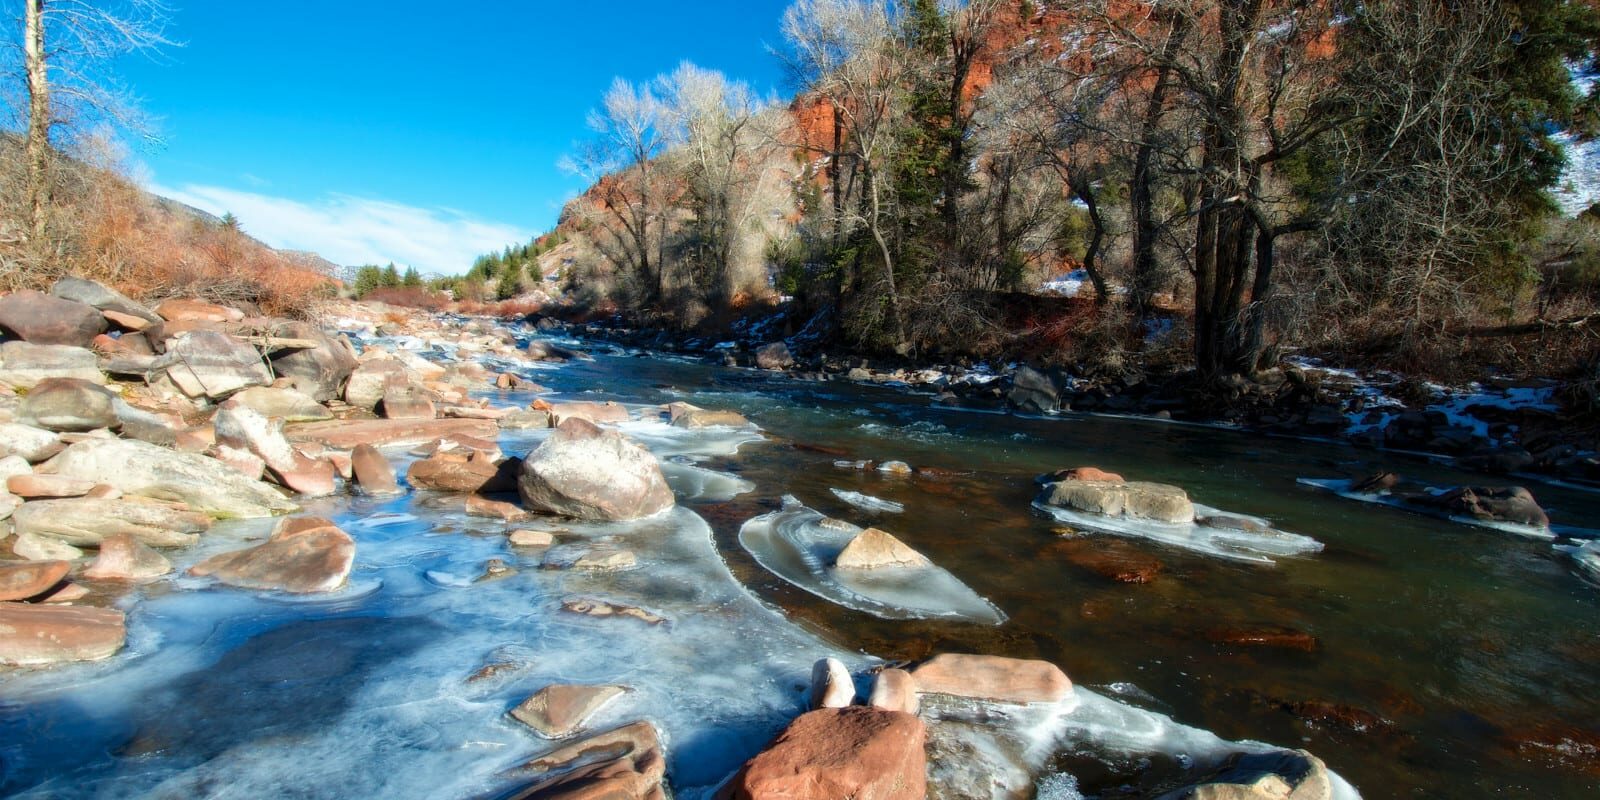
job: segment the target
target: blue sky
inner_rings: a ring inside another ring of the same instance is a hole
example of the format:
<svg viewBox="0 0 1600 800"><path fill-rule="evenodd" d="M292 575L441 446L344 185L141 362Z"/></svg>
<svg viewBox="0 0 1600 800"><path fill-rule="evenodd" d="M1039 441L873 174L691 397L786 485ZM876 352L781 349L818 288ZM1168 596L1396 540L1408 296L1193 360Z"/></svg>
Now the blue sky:
<svg viewBox="0 0 1600 800"><path fill-rule="evenodd" d="M420 2L416 0L174 0L169 36L184 44L157 58L127 57L116 70L158 122L163 145L133 153L148 187L213 212L233 211L247 231L275 246L315 250L340 263L387 260L445 273L464 271L473 255L551 228L563 203L584 187L556 165L586 134L585 118L615 76L642 82L687 60L749 82L760 92L787 92L780 63L767 49L779 45L783 0L692 2Z"/></svg>

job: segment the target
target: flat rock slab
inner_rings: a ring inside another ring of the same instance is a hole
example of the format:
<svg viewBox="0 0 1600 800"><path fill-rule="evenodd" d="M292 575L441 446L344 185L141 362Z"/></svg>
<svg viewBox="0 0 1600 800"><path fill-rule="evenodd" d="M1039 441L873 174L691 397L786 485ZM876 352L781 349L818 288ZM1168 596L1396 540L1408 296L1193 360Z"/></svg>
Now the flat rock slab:
<svg viewBox="0 0 1600 800"><path fill-rule="evenodd" d="M195 330L169 341L167 347L167 374L183 393L192 398L205 397L218 401L251 386L265 386L272 383L272 375L257 348L234 337L215 331Z"/></svg>
<svg viewBox="0 0 1600 800"><path fill-rule="evenodd" d="M344 585L352 566L355 552L355 541L326 519L314 518L284 519L266 543L252 548L216 555L201 562L189 570L191 575L212 577L222 583L243 588L283 591L291 593L315 593L335 591Z"/></svg>
<svg viewBox="0 0 1600 800"><path fill-rule="evenodd" d="M463 436L493 441L499 435L494 421L470 419L435 419L431 420L339 420L325 422L290 425L284 431L291 441L320 443L333 448L351 449L360 444L369 444L376 447L391 446L413 446L441 439Z"/></svg>
<svg viewBox="0 0 1600 800"><path fill-rule="evenodd" d="M926 796L925 724L916 716L901 712L858 706L846 708L825 708L809 712L795 719L766 749L746 763L717 796L721 800L835 800L843 798L871 798L875 800L923 800Z"/></svg>
<svg viewBox="0 0 1600 800"><path fill-rule="evenodd" d="M15 528L19 534L27 533L50 538L75 546L98 545L107 537L125 534L146 545L164 547L189 546L211 527L212 520L207 514L184 510L165 503L128 499L65 498L24 503L13 515Z"/></svg>
<svg viewBox="0 0 1600 800"><path fill-rule="evenodd" d="M0 664L29 666L105 659L122 649L126 637L125 616L120 610L72 606L46 606L6 602L0 604Z"/></svg>
<svg viewBox="0 0 1600 800"><path fill-rule="evenodd" d="M184 503L192 509L220 518L251 518L272 516L297 510L298 506L267 485L239 474L215 459L191 453L179 452L139 441L109 439L82 441L71 445L49 463L48 469L55 474L107 484L129 494Z"/></svg>
<svg viewBox="0 0 1600 800"><path fill-rule="evenodd" d="M266 417L282 419L287 422L308 422L332 419L333 413L311 396L293 389L265 387L253 387L244 390L233 396L229 401L250 408Z"/></svg>
<svg viewBox="0 0 1600 800"><path fill-rule="evenodd" d="M667 622L664 617L638 607L589 598L575 598L563 601L562 607L563 611L597 617L631 617L655 626Z"/></svg>
<svg viewBox="0 0 1600 800"><path fill-rule="evenodd" d="M0 298L0 330L12 337L36 344L86 346L98 335L107 331L107 322L97 308L81 303L50 296L34 290L21 290Z"/></svg>
<svg viewBox="0 0 1600 800"><path fill-rule="evenodd" d="M17 455L32 464L45 460L59 452L64 446L57 433L39 428L18 423L0 423L0 458L10 455Z"/></svg>
<svg viewBox="0 0 1600 800"><path fill-rule="evenodd" d="M559 426L564 420L576 418L583 419L595 424L628 422L631 418L628 408L614 402L568 402L552 404L548 410L554 425Z"/></svg>
<svg viewBox="0 0 1600 800"><path fill-rule="evenodd" d="M542 735L552 738L564 738L575 733L596 713L605 705L625 693L627 687L611 685L581 685L555 684L543 688L514 708L509 714Z"/></svg>
<svg viewBox="0 0 1600 800"><path fill-rule="evenodd" d="M67 561L57 560L55 561L38 561L0 566L0 601L11 601L26 600L42 594L59 584L70 573L71 564Z"/></svg>
<svg viewBox="0 0 1600 800"><path fill-rule="evenodd" d="M1059 702L1072 694L1072 683L1056 665L1040 660L1026 660L984 655L942 654L919 665L911 671L919 692L939 694L1017 704Z"/></svg>
<svg viewBox="0 0 1600 800"><path fill-rule="evenodd" d="M47 378L74 378L104 385L107 379L99 367L98 357L90 350L83 347L63 345L42 345L19 341L8 341L0 345L0 383L19 389L30 389Z"/></svg>
<svg viewBox="0 0 1600 800"><path fill-rule="evenodd" d="M37 383L28 393L17 410L17 421L38 428L60 432L81 432L120 425L115 406L116 395L97 383L76 378L47 378Z"/></svg>
<svg viewBox="0 0 1600 800"><path fill-rule="evenodd" d="M91 481L48 474L28 474L9 477L4 484L7 491L16 496L29 499L67 498L80 497L89 493L97 484Z"/></svg>

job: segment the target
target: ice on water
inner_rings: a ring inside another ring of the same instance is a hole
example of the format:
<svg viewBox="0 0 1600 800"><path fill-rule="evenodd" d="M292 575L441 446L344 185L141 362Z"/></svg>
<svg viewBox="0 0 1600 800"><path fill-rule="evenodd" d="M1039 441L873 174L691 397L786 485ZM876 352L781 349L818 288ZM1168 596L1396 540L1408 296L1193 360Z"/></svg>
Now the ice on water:
<svg viewBox="0 0 1600 800"><path fill-rule="evenodd" d="M1391 507L1442 518L1463 524L1505 532L1533 539L1550 540L1555 539L1557 534L1549 528L1505 521L1483 520L1467 516L1436 513L1427 507L1405 502L1403 498L1388 492L1359 492L1351 490L1355 481L1345 479L1298 478L1297 483L1327 491L1352 500Z"/></svg>
<svg viewBox="0 0 1600 800"><path fill-rule="evenodd" d="M863 511L874 513L902 513L906 507L902 504L858 492L833 488L829 490L841 500Z"/></svg>
<svg viewBox="0 0 1600 800"><path fill-rule="evenodd" d="M789 582L831 602L886 619L929 618L958 618L986 624L1000 624L1006 615L947 571L936 566L903 569L839 570L832 565L839 552L863 529L840 520L832 520L805 506L792 496L785 496L782 510L750 519L741 529L739 541L763 567Z"/></svg>
<svg viewBox="0 0 1600 800"><path fill-rule="evenodd" d="M1250 531L1188 523L1176 524L1124 516L1096 514L1035 502L1037 509L1072 527L1114 535L1142 538L1230 560L1267 564L1274 563L1274 558L1315 554L1323 549L1322 543L1308 536L1273 529L1265 519L1221 511L1198 504L1193 506L1198 518L1219 515L1239 518L1256 524L1261 530Z"/></svg>

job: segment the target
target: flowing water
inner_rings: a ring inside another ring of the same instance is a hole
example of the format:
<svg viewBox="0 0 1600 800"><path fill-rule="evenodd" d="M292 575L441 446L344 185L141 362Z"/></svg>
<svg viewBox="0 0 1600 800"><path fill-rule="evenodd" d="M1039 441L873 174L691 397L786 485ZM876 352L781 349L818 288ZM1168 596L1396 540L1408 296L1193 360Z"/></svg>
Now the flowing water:
<svg viewBox="0 0 1600 800"><path fill-rule="evenodd" d="M1043 772L1039 797L1113 796L1140 785L1139 771L1219 751L1218 737L1309 749L1368 796L1592 798L1600 786L1600 596L1549 543L1355 502L1295 482L1391 469L1439 485L1483 480L1430 465L1346 447L1157 422L1091 417L1031 418L949 409L902 390L791 378L598 347L594 359L529 373L564 397L652 404L677 400L745 412L765 433L680 432L651 423L626 426L661 457L683 507L644 524L564 526L563 546L628 547L639 554L640 568L611 576L539 569L540 555L509 551L501 523L466 517L443 496L315 501L307 511L331 516L359 541L351 587L327 598L290 600L180 579L129 594L130 648L106 663L0 675L0 794L39 797L477 796L503 785L495 776L549 746L503 717L506 709L550 681L625 683L633 690L603 711L597 727L643 717L662 727L678 796L701 797L800 710L811 660L833 654L855 669L955 650L1048 659L1085 688L1073 705L1012 726L1030 732L1019 743L974 732L966 747ZM1321 552L1245 562L1141 537L1062 533L1062 523L1032 508L1035 474L1080 464L1185 487L1197 503L1259 518L1322 543ZM785 498L833 518L890 531L946 571L967 614L891 613L762 564L741 535L751 519L783 512ZM1533 485L1556 523L1583 527L1600 507L1600 494ZM577 595L639 606L667 618L663 624L562 613L561 600ZM204 544L173 559L180 567L265 533L258 523L222 523ZM1084 564L1107 551L1156 571L1146 584L1115 583ZM858 460L903 460L925 471L910 477L850 466ZM522 571L479 583L485 561L500 557ZM505 437L507 453L529 450L543 434ZM935 771L953 790L965 779L942 760ZM467 681L482 665L509 664L489 680ZM499 404L526 404L529 395L488 393Z"/></svg>

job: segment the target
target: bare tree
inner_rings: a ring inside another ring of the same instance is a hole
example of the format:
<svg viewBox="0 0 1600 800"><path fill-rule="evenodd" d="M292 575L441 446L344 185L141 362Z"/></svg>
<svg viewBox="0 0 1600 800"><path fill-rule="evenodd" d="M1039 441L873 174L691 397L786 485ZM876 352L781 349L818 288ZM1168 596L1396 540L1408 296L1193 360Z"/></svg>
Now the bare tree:
<svg viewBox="0 0 1600 800"><path fill-rule="evenodd" d="M168 10L162 0L122 0L118 2L90 2L86 0L23 0L21 59L28 97L27 131L25 139L26 177L31 235L37 241L45 238L51 195L50 167L53 154L53 130L69 123L81 126L102 122L143 132L142 121L106 69L113 57L134 52L152 53L173 44L164 34Z"/></svg>

